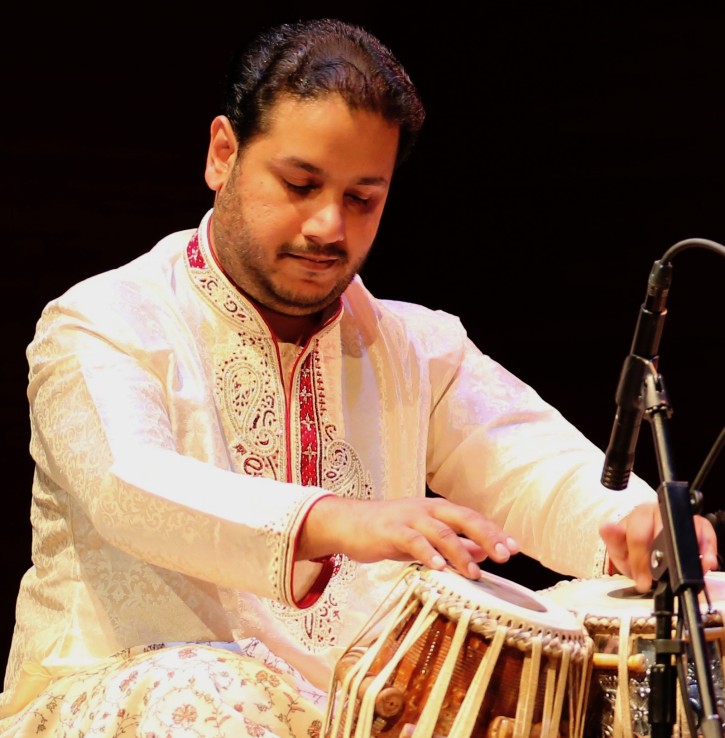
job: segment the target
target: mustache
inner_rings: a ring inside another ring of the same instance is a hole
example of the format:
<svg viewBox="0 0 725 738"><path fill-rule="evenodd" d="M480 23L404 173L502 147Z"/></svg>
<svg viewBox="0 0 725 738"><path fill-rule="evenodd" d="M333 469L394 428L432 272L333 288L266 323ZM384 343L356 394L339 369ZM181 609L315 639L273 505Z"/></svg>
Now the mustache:
<svg viewBox="0 0 725 738"><path fill-rule="evenodd" d="M347 261L348 256L346 250L337 244L308 244L304 246L294 246L290 244L284 244L281 249L280 253L294 256L307 257L307 256L327 258L336 258L342 261Z"/></svg>

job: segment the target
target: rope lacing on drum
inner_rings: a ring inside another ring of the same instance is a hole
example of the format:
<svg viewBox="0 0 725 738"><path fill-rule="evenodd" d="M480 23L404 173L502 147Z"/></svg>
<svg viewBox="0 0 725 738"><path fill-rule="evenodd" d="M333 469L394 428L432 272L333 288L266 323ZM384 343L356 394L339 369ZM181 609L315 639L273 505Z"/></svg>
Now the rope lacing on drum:
<svg viewBox="0 0 725 738"><path fill-rule="evenodd" d="M574 660L578 661L588 658L591 652L591 645L580 635L579 639L539 627L533 627L531 623L522 623L513 619L509 614L499 613L492 609L472 609L455 594L443 591L443 587L433 588L427 584L416 587L416 594L424 603L432 596L437 597L436 610L453 622L457 622L464 612L472 612L469 625L471 631L481 635L488 641L492 639L499 627L503 626L507 629L506 644L528 654L531 650L534 638L541 638L543 652L547 657L560 659L565 651Z"/></svg>

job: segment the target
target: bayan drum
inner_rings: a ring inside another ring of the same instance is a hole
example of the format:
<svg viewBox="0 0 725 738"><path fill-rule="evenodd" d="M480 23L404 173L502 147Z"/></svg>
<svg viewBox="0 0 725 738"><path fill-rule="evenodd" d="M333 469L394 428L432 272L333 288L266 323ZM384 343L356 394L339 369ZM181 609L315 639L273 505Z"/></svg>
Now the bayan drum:
<svg viewBox="0 0 725 738"><path fill-rule="evenodd" d="M522 586L482 570L481 580L470 580L449 569L438 571L416 564L407 567L389 596L337 663L332 684L324 735L330 738L469 738L581 737L591 665L592 641L571 611L549 602Z"/></svg>
<svg viewBox="0 0 725 738"><path fill-rule="evenodd" d="M586 710L584 733L585 738L635 738L651 735L649 720L649 670L656 661L654 642L656 627L653 595L636 592L633 580L620 575L612 575L589 580L581 579L561 582L538 592L546 601L569 609L578 617L593 641L592 672ZM702 594L701 615L708 661L718 709L722 718L725 713L722 657L725 647L722 611L715 609ZM697 715L685 710L682 692L678 686L676 720L672 730L675 736L698 736ZM685 647L685 677L681 680L686 684L687 700L693 706L699 705L699 692L692 664ZM708 574L705 579L706 593L714 579Z"/></svg>

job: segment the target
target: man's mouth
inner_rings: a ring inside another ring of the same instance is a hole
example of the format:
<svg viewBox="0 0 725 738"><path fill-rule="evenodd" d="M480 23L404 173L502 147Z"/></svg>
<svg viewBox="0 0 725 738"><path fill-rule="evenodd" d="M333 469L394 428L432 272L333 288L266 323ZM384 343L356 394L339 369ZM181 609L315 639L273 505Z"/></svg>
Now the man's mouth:
<svg viewBox="0 0 725 738"><path fill-rule="evenodd" d="M307 268L322 270L344 262L345 258L343 254L328 254L292 251L286 251L283 255L291 258Z"/></svg>

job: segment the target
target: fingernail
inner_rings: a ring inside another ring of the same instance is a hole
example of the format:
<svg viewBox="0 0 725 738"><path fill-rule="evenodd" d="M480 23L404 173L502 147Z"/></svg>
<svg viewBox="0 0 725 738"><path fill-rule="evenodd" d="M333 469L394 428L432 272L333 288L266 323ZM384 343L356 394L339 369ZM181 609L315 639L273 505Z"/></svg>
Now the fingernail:
<svg viewBox="0 0 725 738"><path fill-rule="evenodd" d="M474 562L470 562L468 565L468 573L470 578L475 579L479 579L481 576L481 570L479 566Z"/></svg>
<svg viewBox="0 0 725 738"><path fill-rule="evenodd" d="M446 565L446 561L442 556L438 554L434 554L431 559L431 564L432 568L437 569L443 569Z"/></svg>
<svg viewBox="0 0 725 738"><path fill-rule="evenodd" d="M500 542L495 545L494 550L497 556L503 559L508 559L510 555L509 549Z"/></svg>
<svg viewBox="0 0 725 738"><path fill-rule="evenodd" d="M518 544L516 540L509 536L506 540L506 544L509 549L509 553L511 549L517 550L518 548Z"/></svg>

